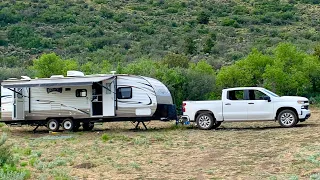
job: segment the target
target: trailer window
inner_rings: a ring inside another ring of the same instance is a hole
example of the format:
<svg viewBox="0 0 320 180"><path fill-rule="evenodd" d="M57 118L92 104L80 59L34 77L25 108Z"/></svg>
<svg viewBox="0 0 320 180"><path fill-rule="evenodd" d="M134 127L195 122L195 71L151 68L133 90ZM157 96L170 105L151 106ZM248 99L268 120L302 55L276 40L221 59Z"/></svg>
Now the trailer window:
<svg viewBox="0 0 320 180"><path fill-rule="evenodd" d="M85 89L76 89L76 97L87 97L87 90Z"/></svg>
<svg viewBox="0 0 320 180"><path fill-rule="evenodd" d="M132 97L132 88L130 87L121 87L123 88L118 88L117 91L117 98L120 99L131 99Z"/></svg>

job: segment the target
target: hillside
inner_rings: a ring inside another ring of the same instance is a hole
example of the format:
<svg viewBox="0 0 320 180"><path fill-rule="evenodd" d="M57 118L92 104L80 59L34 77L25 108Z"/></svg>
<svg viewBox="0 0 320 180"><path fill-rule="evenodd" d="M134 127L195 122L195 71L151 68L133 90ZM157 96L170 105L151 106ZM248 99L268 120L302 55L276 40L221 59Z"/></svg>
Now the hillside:
<svg viewBox="0 0 320 180"><path fill-rule="evenodd" d="M117 1L105 0L65 0L11 0L0 2L0 51L0 66L8 68L25 67L32 64L32 60L44 53L54 52L64 58L73 58L82 64L89 61L96 62L107 60L113 63L120 61L126 63L144 57L159 60L169 53L184 54L192 61L196 62L203 58L217 69L247 55L253 47L264 52L268 52L268 47L272 47L281 42L290 42L307 52L311 52L320 39L320 11L319 0L290 0L286 1L272 0L215 0L205 1L195 0L191 1L141 0L129 1L121 0Z"/></svg>

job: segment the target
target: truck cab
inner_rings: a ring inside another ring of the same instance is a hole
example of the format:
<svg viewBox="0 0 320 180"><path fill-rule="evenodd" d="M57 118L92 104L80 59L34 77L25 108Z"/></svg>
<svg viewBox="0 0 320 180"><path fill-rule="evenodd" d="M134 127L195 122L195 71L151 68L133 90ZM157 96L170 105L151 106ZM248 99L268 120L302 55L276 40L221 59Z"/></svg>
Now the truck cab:
<svg viewBox="0 0 320 180"><path fill-rule="evenodd" d="M278 120L282 127L294 127L298 122L302 122L309 118L311 114L309 108L309 102L307 98L295 96L283 96L281 97L274 93L264 88L258 87L241 87L237 88L224 89L222 92L222 101L183 101L183 117L196 122L200 129L210 129L218 127L222 122L243 121L273 121ZM200 127L202 123L204 127Z"/></svg>

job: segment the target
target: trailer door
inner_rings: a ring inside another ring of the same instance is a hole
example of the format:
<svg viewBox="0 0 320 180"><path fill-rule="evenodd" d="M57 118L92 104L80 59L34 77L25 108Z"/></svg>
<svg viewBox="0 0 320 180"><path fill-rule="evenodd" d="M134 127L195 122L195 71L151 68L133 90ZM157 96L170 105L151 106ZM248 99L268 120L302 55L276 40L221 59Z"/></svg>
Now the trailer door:
<svg viewBox="0 0 320 180"><path fill-rule="evenodd" d="M114 80L110 81L111 80L107 80L102 83L104 83L103 94L103 116L115 116L115 82Z"/></svg>
<svg viewBox="0 0 320 180"><path fill-rule="evenodd" d="M16 120L24 120L25 116L24 105L24 100L23 89L21 88L16 88L14 94L13 111L13 119Z"/></svg>

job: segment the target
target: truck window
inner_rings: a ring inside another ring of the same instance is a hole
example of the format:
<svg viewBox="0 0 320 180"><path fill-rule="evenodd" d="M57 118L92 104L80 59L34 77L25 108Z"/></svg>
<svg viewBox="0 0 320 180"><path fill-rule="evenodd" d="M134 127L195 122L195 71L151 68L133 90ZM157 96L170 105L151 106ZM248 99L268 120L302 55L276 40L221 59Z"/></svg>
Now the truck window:
<svg viewBox="0 0 320 180"><path fill-rule="evenodd" d="M251 90L247 91L249 92L249 100L263 100L265 96L267 96L266 94L258 90Z"/></svg>
<svg viewBox="0 0 320 180"><path fill-rule="evenodd" d="M227 99L232 100L244 100L244 90L231 90L233 91L228 91L227 98Z"/></svg>

